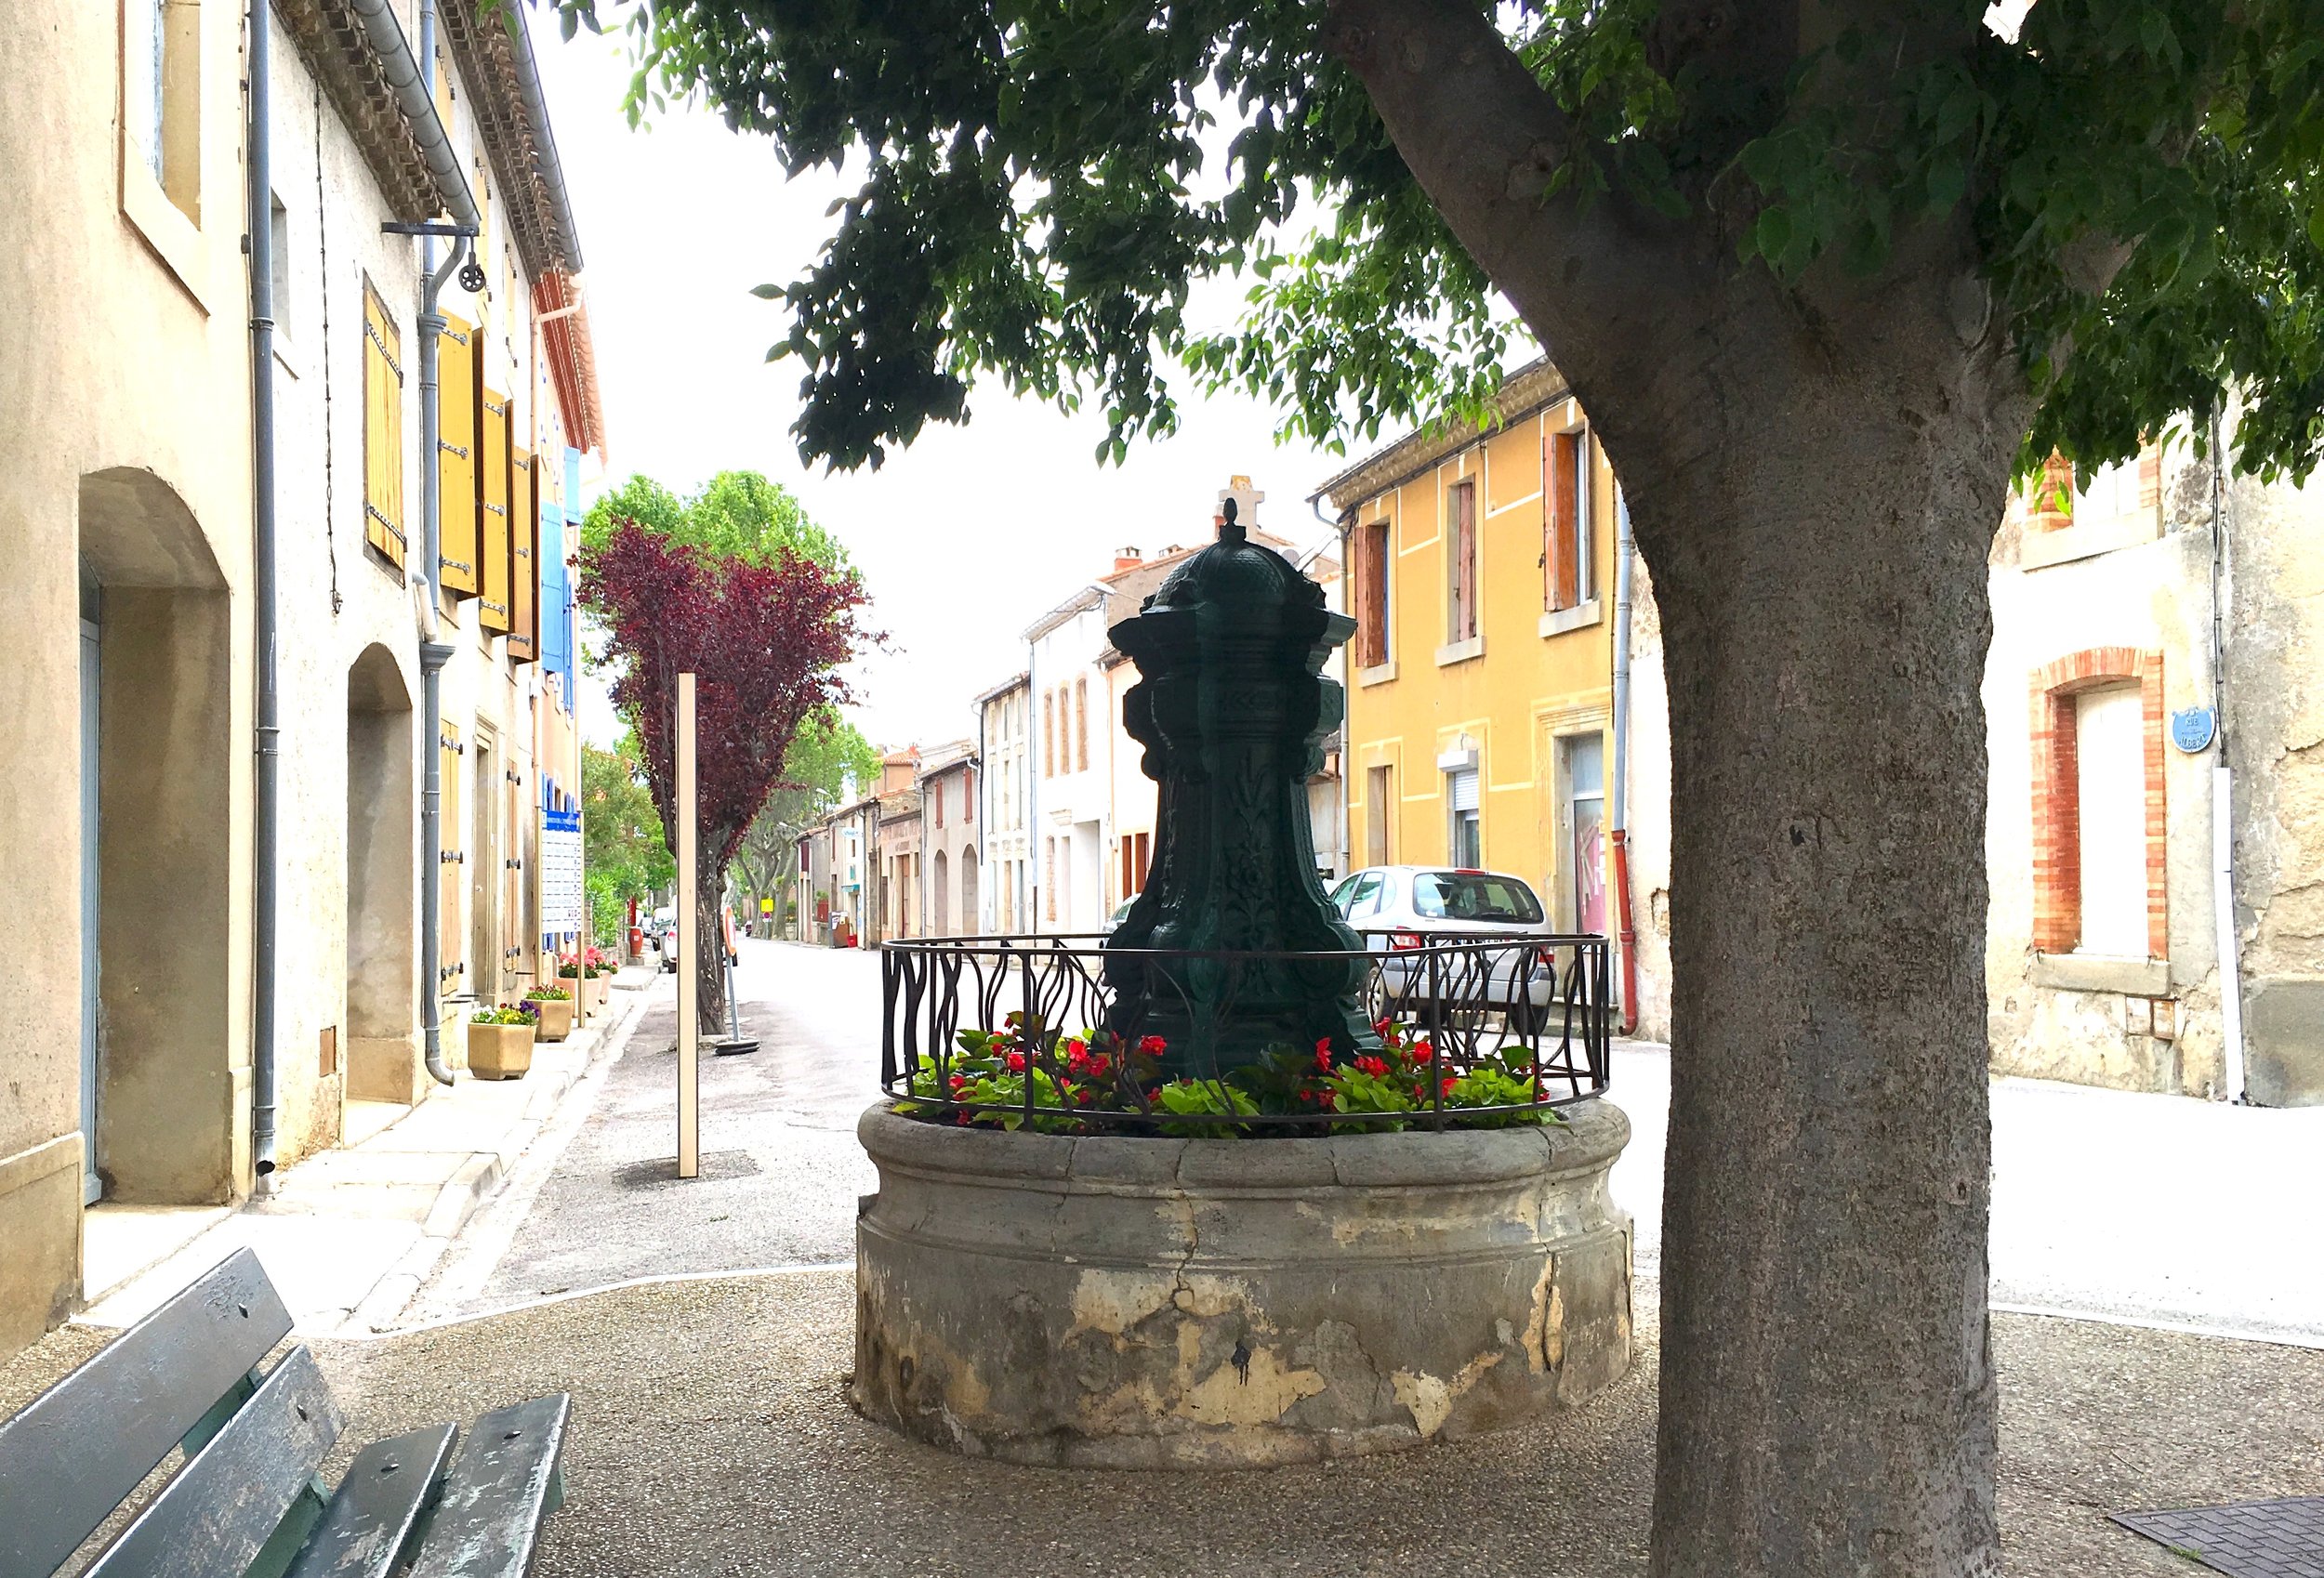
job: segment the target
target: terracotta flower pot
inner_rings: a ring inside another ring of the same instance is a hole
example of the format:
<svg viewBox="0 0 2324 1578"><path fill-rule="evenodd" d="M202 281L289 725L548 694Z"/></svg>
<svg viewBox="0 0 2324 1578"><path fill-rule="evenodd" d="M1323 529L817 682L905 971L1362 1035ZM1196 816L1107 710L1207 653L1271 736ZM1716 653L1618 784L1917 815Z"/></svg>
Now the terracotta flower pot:
<svg viewBox="0 0 2324 1578"><path fill-rule="evenodd" d="M535 1028L528 1024L494 1024L471 1022L468 1028L469 1066L472 1076L482 1079L504 1080L522 1078L530 1069Z"/></svg>
<svg viewBox="0 0 2324 1578"><path fill-rule="evenodd" d="M525 1001L540 1019L535 1040L543 1042L562 1042L574 1028L576 1005L572 999L549 999L528 996Z"/></svg>

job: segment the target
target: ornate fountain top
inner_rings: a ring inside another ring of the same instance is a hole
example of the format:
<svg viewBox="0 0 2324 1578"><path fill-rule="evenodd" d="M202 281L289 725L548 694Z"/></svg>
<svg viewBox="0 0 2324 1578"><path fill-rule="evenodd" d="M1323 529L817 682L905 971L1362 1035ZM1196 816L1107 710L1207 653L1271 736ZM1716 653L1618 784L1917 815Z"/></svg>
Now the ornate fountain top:
<svg viewBox="0 0 2324 1578"><path fill-rule="evenodd" d="M1261 544L1253 543L1239 521L1237 502L1232 496L1222 499L1216 542L1186 559L1142 606L1142 612L1173 611L1208 606L1221 608L1241 617L1263 608L1323 609L1324 589L1300 572L1284 555Z"/></svg>

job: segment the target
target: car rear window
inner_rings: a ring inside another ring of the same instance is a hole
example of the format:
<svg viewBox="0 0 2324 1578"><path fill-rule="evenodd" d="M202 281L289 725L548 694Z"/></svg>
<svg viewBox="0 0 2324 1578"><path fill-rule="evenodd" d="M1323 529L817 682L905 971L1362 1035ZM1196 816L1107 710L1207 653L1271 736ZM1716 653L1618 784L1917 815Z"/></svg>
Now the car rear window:
<svg viewBox="0 0 2324 1578"><path fill-rule="evenodd" d="M1486 922L1535 924L1542 920L1542 909L1531 889L1520 880L1499 874L1443 871L1424 873L1414 877L1412 908L1421 917Z"/></svg>

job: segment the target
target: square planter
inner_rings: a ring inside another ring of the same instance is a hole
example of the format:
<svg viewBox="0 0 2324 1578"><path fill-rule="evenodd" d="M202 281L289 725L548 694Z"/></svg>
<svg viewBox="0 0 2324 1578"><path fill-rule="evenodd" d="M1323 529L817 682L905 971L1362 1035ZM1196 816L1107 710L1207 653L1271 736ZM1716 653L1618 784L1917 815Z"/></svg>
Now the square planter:
<svg viewBox="0 0 2324 1578"><path fill-rule="evenodd" d="M528 996L524 1001L539 1017L536 1037L537 1041L553 1043L564 1040L574 1028L576 1005L572 999L546 999Z"/></svg>
<svg viewBox="0 0 2324 1578"><path fill-rule="evenodd" d="M587 980L581 977L561 977L556 983L571 994L572 1011L574 1022L576 1026L586 1019L589 1011Z"/></svg>
<svg viewBox="0 0 2324 1578"><path fill-rule="evenodd" d="M592 1018L602 1011L606 1006L610 978L602 976L586 978L587 993L587 1011Z"/></svg>
<svg viewBox="0 0 2324 1578"><path fill-rule="evenodd" d="M498 1080L520 1079L529 1071L534 1047L535 1027L528 1025L470 1023L468 1028L468 1052L469 1072L475 1078Z"/></svg>

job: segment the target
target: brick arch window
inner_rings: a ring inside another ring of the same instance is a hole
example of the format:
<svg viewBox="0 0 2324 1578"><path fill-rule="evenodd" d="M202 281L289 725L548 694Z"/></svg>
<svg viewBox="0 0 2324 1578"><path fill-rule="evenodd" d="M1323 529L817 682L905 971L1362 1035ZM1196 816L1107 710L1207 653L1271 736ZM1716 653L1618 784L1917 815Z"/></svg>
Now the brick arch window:
<svg viewBox="0 0 2324 1578"><path fill-rule="evenodd" d="M2042 952L2168 956L2162 654L2126 647L2100 647L2067 654L2035 671L2030 678L2034 862L2034 948Z"/></svg>

